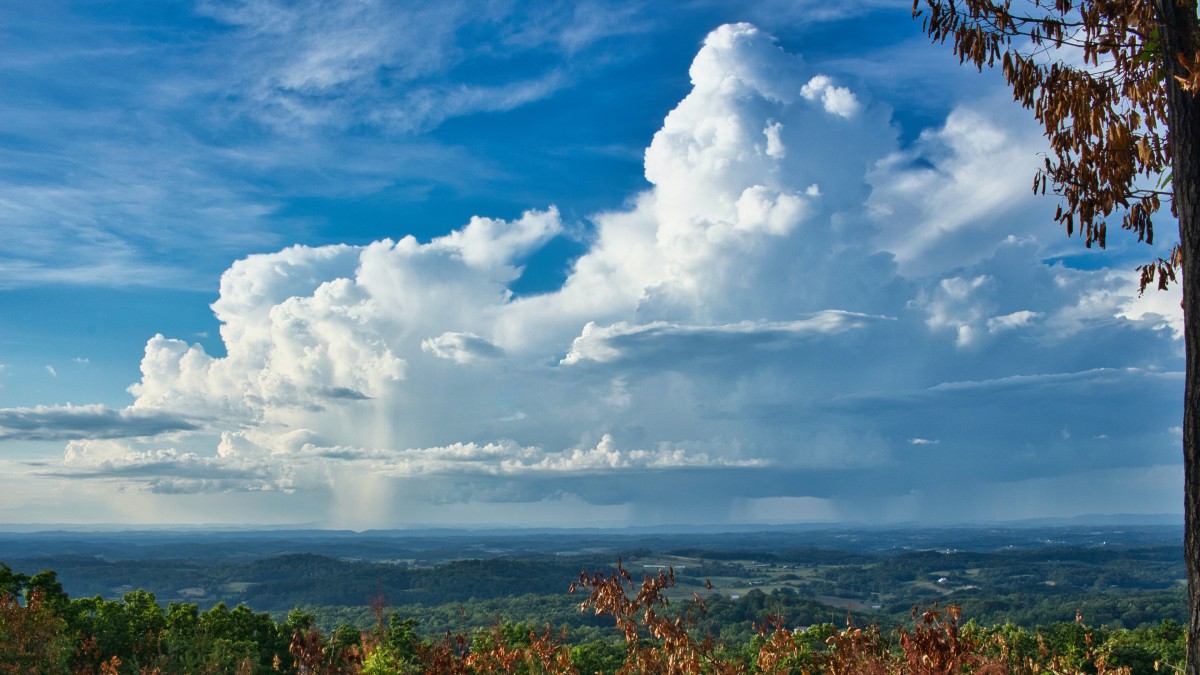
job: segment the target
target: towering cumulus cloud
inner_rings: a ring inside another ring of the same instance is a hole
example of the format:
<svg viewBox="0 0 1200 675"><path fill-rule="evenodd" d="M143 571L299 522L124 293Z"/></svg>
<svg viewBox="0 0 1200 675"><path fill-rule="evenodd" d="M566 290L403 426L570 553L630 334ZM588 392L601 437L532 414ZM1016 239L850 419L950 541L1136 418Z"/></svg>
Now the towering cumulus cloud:
<svg viewBox="0 0 1200 675"><path fill-rule="evenodd" d="M1080 443L1091 443L1086 470L1099 483L1137 459L1151 481L1174 437L1164 418L1132 419L1103 413L1131 394L1173 400L1171 316L1134 306L1132 278L1049 263L1026 199L1012 190L1008 175L1023 186L1039 145L1023 124L964 109L908 147L901 147L887 109L836 77L816 71L749 24L722 26L708 36L690 68L692 90L667 116L645 152L647 188L618 209L596 214L586 224L591 240L559 290L515 298L510 288L528 258L566 229L557 209L541 204L512 221L478 217L448 235L422 243L410 236L361 246L294 247L238 261L223 275L215 310L226 355L159 334L148 341L129 411L89 410L104 433L72 432L65 460L46 474L111 481L149 493L283 492L323 505L323 523L377 525L455 519L527 521L550 499L562 519L693 521L917 518L937 513L945 486L986 475L986 489L961 497L961 514L980 517L1043 477L1077 475ZM1113 357L1093 362L1071 346L1078 340L1109 340ZM1056 415L1044 412L1048 401L1062 402ZM138 427L122 438L122 419Z"/></svg>

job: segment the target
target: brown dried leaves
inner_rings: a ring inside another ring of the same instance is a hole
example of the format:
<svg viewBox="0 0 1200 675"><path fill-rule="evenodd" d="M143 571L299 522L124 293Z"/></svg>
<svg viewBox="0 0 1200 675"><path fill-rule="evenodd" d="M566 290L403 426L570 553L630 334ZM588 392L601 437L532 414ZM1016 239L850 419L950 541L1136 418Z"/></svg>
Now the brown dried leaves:
<svg viewBox="0 0 1200 675"><path fill-rule="evenodd" d="M1145 186L1170 171L1171 151L1167 121L1167 56L1161 53L1154 2L1147 0L1092 0L1083 2L1032 0L1023 4L1024 14L1014 13L1011 0L1000 3L987 0L914 0L913 15L925 14L922 28L936 42L952 41L955 54L979 68L999 62L1016 101L1034 112L1052 149L1034 180L1033 190L1044 194L1048 187L1063 200L1054 218L1072 236L1077 227L1087 246L1106 246L1107 220L1119 216L1121 227L1136 234L1140 242L1154 243L1153 215L1161 206L1160 197L1171 193ZM1157 279L1160 287L1173 280L1178 255L1141 267L1143 289ZM1186 74L1175 78L1189 91L1200 91L1200 56L1176 55ZM1060 49L1075 50L1071 58L1056 57Z"/></svg>

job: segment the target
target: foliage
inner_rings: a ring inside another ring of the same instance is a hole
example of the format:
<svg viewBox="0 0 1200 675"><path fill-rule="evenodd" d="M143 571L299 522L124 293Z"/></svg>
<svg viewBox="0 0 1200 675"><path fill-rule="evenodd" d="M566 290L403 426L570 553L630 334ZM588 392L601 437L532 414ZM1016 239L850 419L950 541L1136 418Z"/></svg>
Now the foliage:
<svg viewBox="0 0 1200 675"><path fill-rule="evenodd" d="M674 571L670 569L646 576L638 586L621 564L613 574L582 574L571 589L589 591L580 608L612 617L627 646L626 660L616 673L664 673L670 675L764 673L825 673L829 675L924 675L962 673L992 674L1073 673L1144 673L1147 665L1175 668L1182 664L1184 633L1177 625L1167 623L1141 634L1118 631L1116 639L1107 631L1091 629L1080 622L1054 624L1034 636L1010 623L988 630L971 623L959 628L960 608L912 610L913 625L884 633L876 623L859 629L849 620L841 631L828 624L801 631L788 629L781 617L771 616L749 648L741 653L708 637L694 636L695 612L703 612L706 604L697 594L686 608L675 615L666 611L671 603L662 593L674 585Z"/></svg>
<svg viewBox="0 0 1200 675"><path fill-rule="evenodd" d="M39 590L34 590L28 595L24 607L19 603L15 594L0 590L0 673L16 675L25 673L58 672L65 667L71 651L72 644L65 630L65 621L45 599L44 594Z"/></svg>
<svg viewBox="0 0 1200 675"><path fill-rule="evenodd" d="M721 596L694 594L689 602L669 599L676 582L674 569L661 569L637 582L619 560L614 571L580 574L571 590L588 594L572 606L616 628L616 637L595 635L582 641L562 628L483 617L469 630L422 636L415 620L388 611L380 595L370 605L376 623L367 630L344 625L323 632L313 613L297 608L280 621L241 605L231 609L220 603L203 612L193 603L171 603L165 610L150 592L134 591L115 601L98 597L71 599L57 587L53 571L26 578L0 563L0 673L60 673L101 675L185 673L282 673L391 675L415 673L463 674L508 673L559 675L605 673L721 674L762 673L860 674L1123 673L1142 675L1178 668L1184 659L1184 629L1171 620L1130 630L1089 627L1080 621L1054 623L1032 631L1009 622L985 628L972 621L962 625L958 606L911 611L909 625L888 631L873 622L859 628L848 617L842 629L830 621L798 628L771 610L786 609L794 594L751 592L744 606L762 613L748 639L738 632L717 634L710 608L729 605Z"/></svg>
<svg viewBox="0 0 1200 675"><path fill-rule="evenodd" d="M970 0L961 4L939 0L914 0L914 16L923 14L923 29L937 42L951 41L955 55L979 68L999 62L1016 101L1033 111L1052 147L1034 181L1034 191L1045 193L1048 185L1066 202L1054 214L1070 235L1078 228L1087 246L1106 247L1107 219L1117 214L1121 227L1136 234L1140 242L1154 243L1153 214L1161 208L1161 198L1172 194L1159 188L1170 184L1172 147L1168 140L1168 103L1163 62L1169 57L1163 53L1156 4L1146 0L1083 2L1033 0L1015 12L1010 1ZM1180 251L1177 244L1170 255L1140 268L1142 289L1155 282L1163 289L1176 280ZM1184 62L1189 80L1200 77L1192 62ZM1054 52L1066 48L1075 52L1067 58L1057 57Z"/></svg>

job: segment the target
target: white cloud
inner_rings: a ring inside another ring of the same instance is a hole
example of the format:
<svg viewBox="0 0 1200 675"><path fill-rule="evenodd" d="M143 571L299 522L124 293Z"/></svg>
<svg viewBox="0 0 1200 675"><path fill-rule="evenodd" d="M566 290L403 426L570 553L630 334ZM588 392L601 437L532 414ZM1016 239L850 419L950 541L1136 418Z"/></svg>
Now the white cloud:
<svg viewBox="0 0 1200 675"><path fill-rule="evenodd" d="M1102 270L1085 274L1062 270L1054 277L1055 285L1071 296L1045 318L1047 327L1065 336L1093 327L1126 322L1130 324L1160 332L1176 341L1182 340L1181 290L1178 285L1164 293L1151 288L1140 296L1137 289L1138 279L1136 273L1119 269Z"/></svg>
<svg viewBox="0 0 1200 675"><path fill-rule="evenodd" d="M1046 151L1044 139L1010 100L985 112L975 108L961 107L954 110L941 128L923 131L913 148L892 154L880 161L869 176L873 188L868 207L878 229L875 239L880 249L893 255L903 275L920 276L943 273L987 259L1009 237L1047 230L1046 202L1037 203L1040 209L1031 209L1030 186L1039 163L1038 154Z"/></svg>
<svg viewBox="0 0 1200 675"><path fill-rule="evenodd" d="M147 492L165 494L244 491L269 491L289 489L287 471L278 466L272 467L260 462L231 461L227 458L202 457L194 453L182 452L172 447L162 448L131 447L127 444L104 440L89 439L69 441L62 463L56 467L39 470L38 474L52 477L99 480L140 487Z"/></svg>
<svg viewBox="0 0 1200 675"><path fill-rule="evenodd" d="M1168 330L1176 340L1182 340L1184 332L1182 306L1182 284L1174 284L1166 291L1160 291L1154 288L1148 288L1142 293L1133 293L1133 287L1136 281L1131 275L1116 275L1115 280L1123 286L1122 298L1118 300L1115 315L1135 322L1151 324L1155 330Z"/></svg>
<svg viewBox="0 0 1200 675"><path fill-rule="evenodd" d="M426 461L442 465L445 469L457 472L462 470L461 463L473 463L484 472L518 475L530 472L553 472L574 473L636 469L663 469L691 467L738 466L761 466L762 460L743 460L712 458L703 453L690 453L685 449L664 444L651 450L621 450L610 435L605 434L594 447L575 448L559 452L546 452L538 448L513 448L511 444L479 446L471 444L411 451ZM383 471L407 474L423 474L429 472L429 467L402 462L388 461Z"/></svg>
<svg viewBox="0 0 1200 675"><path fill-rule="evenodd" d="M992 317L987 320L987 325L988 331L993 333L1020 328L1028 325L1034 320L1041 316L1041 313L1027 310L1022 310L1003 315Z"/></svg>
<svg viewBox="0 0 1200 675"><path fill-rule="evenodd" d="M216 456L203 456L171 447L160 448L94 439L69 441L62 463L36 471L38 475L66 478L102 480L129 484L150 492L177 493L310 490L328 480L329 467L336 464L342 476L405 478L455 477L514 478L548 475L608 474L625 471L658 471L676 469L752 468L766 466L765 460L716 457L665 442L649 449L621 449L607 433L594 445L551 451L506 440L488 443L460 442L445 446L396 450L317 445L313 434L292 432L274 453L263 456L245 434L225 434Z"/></svg>
<svg viewBox="0 0 1200 675"><path fill-rule="evenodd" d="M464 228L434 240L432 247L450 251L472 267L492 268L511 265L541 247L548 241L562 232L563 228L557 209L551 207L545 212L529 211L513 222L475 216Z"/></svg>
<svg viewBox="0 0 1200 675"><path fill-rule="evenodd" d="M931 328L937 330L948 329L954 331L956 337L955 344L960 347L968 347L975 342L980 324L986 312L979 298L981 293L992 280L986 274L971 278L953 277L942 279L920 302L928 315L925 323Z"/></svg>
<svg viewBox="0 0 1200 675"><path fill-rule="evenodd" d="M460 364L465 364L482 359L495 358L500 356L504 353L491 342L472 333L466 333L446 332L439 336L422 341L421 349L439 358L448 359Z"/></svg>
<svg viewBox="0 0 1200 675"><path fill-rule="evenodd" d="M767 139L766 154L771 157L779 159L786 157L786 148L781 138L781 133L784 126L778 122L769 122L763 131L764 135Z"/></svg>
<svg viewBox="0 0 1200 675"><path fill-rule="evenodd" d="M854 94L848 88L835 86L831 78L823 75L817 75L810 80L801 88L800 95L809 100L820 100L826 112L846 118L854 116L859 111L859 104Z"/></svg>

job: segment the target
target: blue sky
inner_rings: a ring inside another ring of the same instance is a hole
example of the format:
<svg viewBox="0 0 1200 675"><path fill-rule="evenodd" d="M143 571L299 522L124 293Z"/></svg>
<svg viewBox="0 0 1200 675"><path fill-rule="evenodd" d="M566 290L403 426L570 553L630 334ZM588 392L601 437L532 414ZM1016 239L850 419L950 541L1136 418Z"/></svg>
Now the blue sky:
<svg viewBox="0 0 1200 675"><path fill-rule="evenodd" d="M355 528L436 525L645 525L822 522L959 522L1104 513L1180 513L1182 354L1178 292L1137 294L1134 266L1166 251L1113 237L1108 252L1088 251L1051 223L1055 200L1028 191L1045 145L1028 113L1014 106L997 73L975 73L923 38L906 2L529 2L350 3L270 2L67 3L50 0L1 6L0 120L0 523L297 524Z"/></svg>

